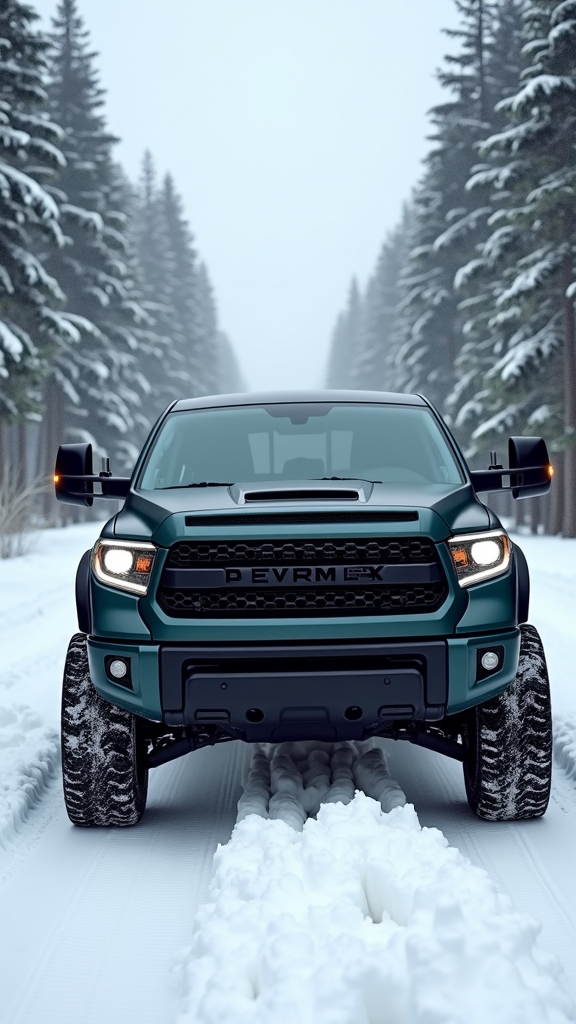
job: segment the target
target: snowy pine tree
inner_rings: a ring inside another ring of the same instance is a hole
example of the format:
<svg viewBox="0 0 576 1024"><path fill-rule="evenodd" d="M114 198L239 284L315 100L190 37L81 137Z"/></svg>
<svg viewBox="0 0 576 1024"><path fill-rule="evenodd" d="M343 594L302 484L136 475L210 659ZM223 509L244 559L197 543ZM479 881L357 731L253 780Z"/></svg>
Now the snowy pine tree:
<svg viewBox="0 0 576 1024"><path fill-rule="evenodd" d="M148 387L137 365L142 346L147 344L150 319L138 301L133 261L126 235L126 181L112 159L113 136L108 132L102 111L103 95L88 38L74 0L61 0L55 20L51 56L49 91L52 114L65 130L62 145L67 161L58 182L61 193L62 224L67 243L61 253L51 258L48 264L65 291L67 308L79 329L77 338L57 352L46 394L48 425L46 433L48 458L63 437L90 440L115 457L118 470L129 467L149 424L141 401Z"/></svg>
<svg viewBox="0 0 576 1024"><path fill-rule="evenodd" d="M327 387L333 389L348 388L352 386L352 374L354 365L359 353L361 334L363 310L363 302L356 278L354 278L350 286L346 310L339 315L333 332L330 346L327 376Z"/></svg>
<svg viewBox="0 0 576 1024"><path fill-rule="evenodd" d="M147 402L151 418L155 420L175 398L180 397L174 379L178 366L178 356L172 337L174 332L173 313L171 304L172 286L175 270L169 251L168 237L152 154L147 150L143 156L141 176L133 198L132 213L132 225L134 241L138 259L143 296L141 304L152 319L154 336L156 343L140 361L146 376L154 383Z"/></svg>
<svg viewBox="0 0 576 1024"><path fill-rule="evenodd" d="M400 224L389 233L382 247L373 276L369 280L364 297L358 350L351 371L350 386L365 389L394 390L396 377L394 358L393 336L400 297L398 282L405 255L406 243L410 228L410 207L405 206Z"/></svg>
<svg viewBox="0 0 576 1024"><path fill-rule="evenodd" d="M218 345L219 387L218 391L225 394L240 393L248 390L247 386L230 340L225 332L219 330L218 335Z"/></svg>
<svg viewBox="0 0 576 1024"><path fill-rule="evenodd" d="M435 146L427 158L424 179L415 194L410 249L399 283L402 297L395 338L397 382L400 389L422 391L445 411L446 399L454 387L456 362L462 345L462 320L454 287L455 275L464 262L474 251L484 226L487 211L485 197L478 192L470 193L465 190L471 167L477 160L476 142L488 132L495 99L489 72L489 55L494 33L495 5L491 0L455 0L461 19L461 27L446 34L461 42L460 52L446 56L447 67L437 73L441 84L452 93L452 98L431 111Z"/></svg>
<svg viewBox="0 0 576 1024"><path fill-rule="evenodd" d="M494 336L494 364L485 376L484 421L475 429L476 438L510 430L551 434L557 448L563 449L564 505L561 522L563 534L576 537L576 344L574 308L576 297L576 148L574 144L576 120L576 0L532 0L524 10L524 53L527 62L519 89L513 96L503 99L498 108L510 118L506 126L487 140L485 150L493 165L480 173L493 184L495 210L491 219L494 230L485 247L493 274L491 281L492 313L489 324Z"/></svg>
<svg viewBox="0 0 576 1024"><path fill-rule="evenodd" d="M202 261L197 267L197 287L200 316L198 347L202 368L202 385L207 394L218 393L221 389L221 372L218 333L218 317L214 291L206 264Z"/></svg>
<svg viewBox="0 0 576 1024"><path fill-rule="evenodd" d="M65 343L75 328L60 311L64 297L57 279L46 270L42 258L44 252L56 249L62 242L58 205L51 183L55 172L65 164L60 147L61 132L47 115L47 95L43 86L48 40L33 28L37 15L29 5L12 0L5 0L0 6L0 241L0 425L26 415L39 415L39 385L48 368L48 361L57 347Z"/></svg>
<svg viewBox="0 0 576 1024"><path fill-rule="evenodd" d="M497 284L493 279L494 267L504 256L512 239L511 229L500 224L493 230L493 220L499 218L500 198L493 182L499 180L500 171L492 162L484 162L471 168L471 176L466 185L466 192L482 191L486 212L479 225L479 235L469 261L457 270L454 283L462 325L462 346L456 360L454 387L446 402L446 410L451 414L454 426L470 457L488 441L476 431L480 423L487 418L486 408L494 403L486 378L494 366L501 343L494 321ZM487 56L487 77L490 83L491 102L513 95L517 90L521 68L523 0L500 0L492 43ZM494 129L504 129L507 117L499 106L489 116Z"/></svg>
<svg viewBox="0 0 576 1024"><path fill-rule="evenodd" d="M155 387L151 400L160 412L169 402L182 397L217 393L241 388L241 377L228 339L220 333L214 292L206 265L198 261L191 232L184 217L182 200L177 192L171 175L167 175L158 189L152 156L148 151L144 156L139 185L135 234L144 283L145 300L143 304L154 320L154 330L161 339L162 367L160 372L154 373Z"/></svg>
<svg viewBox="0 0 576 1024"><path fill-rule="evenodd" d="M167 240L167 258L171 265L170 280L171 334L176 367L174 381L180 395L185 394L191 397L210 393L210 362L214 354L206 352L206 334L205 317L209 315L207 293L201 296L196 252L192 235L184 215L182 199L176 190L172 176L168 173L163 180L160 196L160 203Z"/></svg>

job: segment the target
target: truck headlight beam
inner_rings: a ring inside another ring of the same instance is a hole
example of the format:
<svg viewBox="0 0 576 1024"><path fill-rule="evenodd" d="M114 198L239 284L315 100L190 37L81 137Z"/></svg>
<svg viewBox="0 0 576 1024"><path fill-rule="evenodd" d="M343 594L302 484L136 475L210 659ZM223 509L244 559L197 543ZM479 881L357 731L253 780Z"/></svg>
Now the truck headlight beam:
<svg viewBox="0 0 576 1024"><path fill-rule="evenodd" d="M114 541L106 539L99 539L94 546L92 554L92 569L97 580L106 585L142 596L147 593L157 548L151 543L132 541Z"/></svg>
<svg viewBox="0 0 576 1024"><path fill-rule="evenodd" d="M470 534L453 537L449 540L449 546L460 587L466 587L487 580L505 573L509 568L511 553L511 544L507 534L502 530L494 530L490 532Z"/></svg>

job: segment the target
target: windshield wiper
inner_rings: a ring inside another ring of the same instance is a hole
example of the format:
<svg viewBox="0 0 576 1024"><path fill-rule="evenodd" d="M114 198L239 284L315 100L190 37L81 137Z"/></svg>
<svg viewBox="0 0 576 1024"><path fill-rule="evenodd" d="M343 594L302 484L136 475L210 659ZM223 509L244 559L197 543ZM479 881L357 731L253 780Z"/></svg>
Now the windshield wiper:
<svg viewBox="0 0 576 1024"><path fill-rule="evenodd" d="M182 485L170 485L169 487L161 488L159 489L176 489L195 488L218 487L222 486L229 487L234 485L230 482L201 481L203 482L195 482Z"/></svg>
<svg viewBox="0 0 576 1024"><path fill-rule="evenodd" d="M359 480L362 482L366 482L376 484L380 484L383 482L379 480L371 480L364 478L356 477L352 477L330 476L332 477L313 478L316 479L326 481L348 481Z"/></svg>

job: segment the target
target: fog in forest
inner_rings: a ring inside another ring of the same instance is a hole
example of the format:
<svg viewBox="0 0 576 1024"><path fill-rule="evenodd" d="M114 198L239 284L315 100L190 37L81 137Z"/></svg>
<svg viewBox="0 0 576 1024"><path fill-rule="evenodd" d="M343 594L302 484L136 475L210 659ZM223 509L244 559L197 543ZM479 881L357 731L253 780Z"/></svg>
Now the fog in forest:
<svg viewBox="0 0 576 1024"><path fill-rule="evenodd" d="M106 114L110 130L121 139L115 153L133 180L139 176L143 152L150 149L160 175L170 170L178 184L197 245L212 273L221 321L234 343L247 384L254 389L322 385L330 335L337 307L353 273L366 279L386 231L393 226L421 171L428 129L426 110L442 96L433 74L447 45L440 28L457 23L453 0L356 0L168 0L159 7L150 0L79 0L78 9L88 28L106 96ZM55 10L55 0L39 0L35 5L47 26Z"/></svg>
<svg viewBox="0 0 576 1024"><path fill-rule="evenodd" d="M529 514L531 528L576 535L576 377L574 159L575 21L566 15L573 1L481 0L166 0L161 9L149 0L39 0L34 7L12 0L1 8L2 46L13 55L0 72L4 147L0 276L0 465L15 466L11 488L50 473L59 442L84 442L128 472L154 421L174 399L249 390L318 387L422 393L438 408L469 458L482 465L513 434L546 435L556 468L552 498Z"/></svg>

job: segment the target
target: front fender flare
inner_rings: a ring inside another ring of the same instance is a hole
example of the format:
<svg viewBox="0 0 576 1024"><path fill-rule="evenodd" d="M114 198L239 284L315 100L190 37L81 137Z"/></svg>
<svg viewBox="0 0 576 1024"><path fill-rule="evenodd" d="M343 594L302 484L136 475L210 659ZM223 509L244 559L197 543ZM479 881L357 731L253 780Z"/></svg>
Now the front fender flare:
<svg viewBox="0 0 576 1024"><path fill-rule="evenodd" d="M77 568L75 587L75 591L78 625L81 632L88 634L92 633L92 613L90 593L90 578L91 550L87 550L83 555Z"/></svg>
<svg viewBox="0 0 576 1024"><path fill-rule="evenodd" d="M530 579L529 570L526 558L521 548L515 542L514 549L516 574L517 614L517 621L519 625L527 622L529 617L530 591Z"/></svg>

